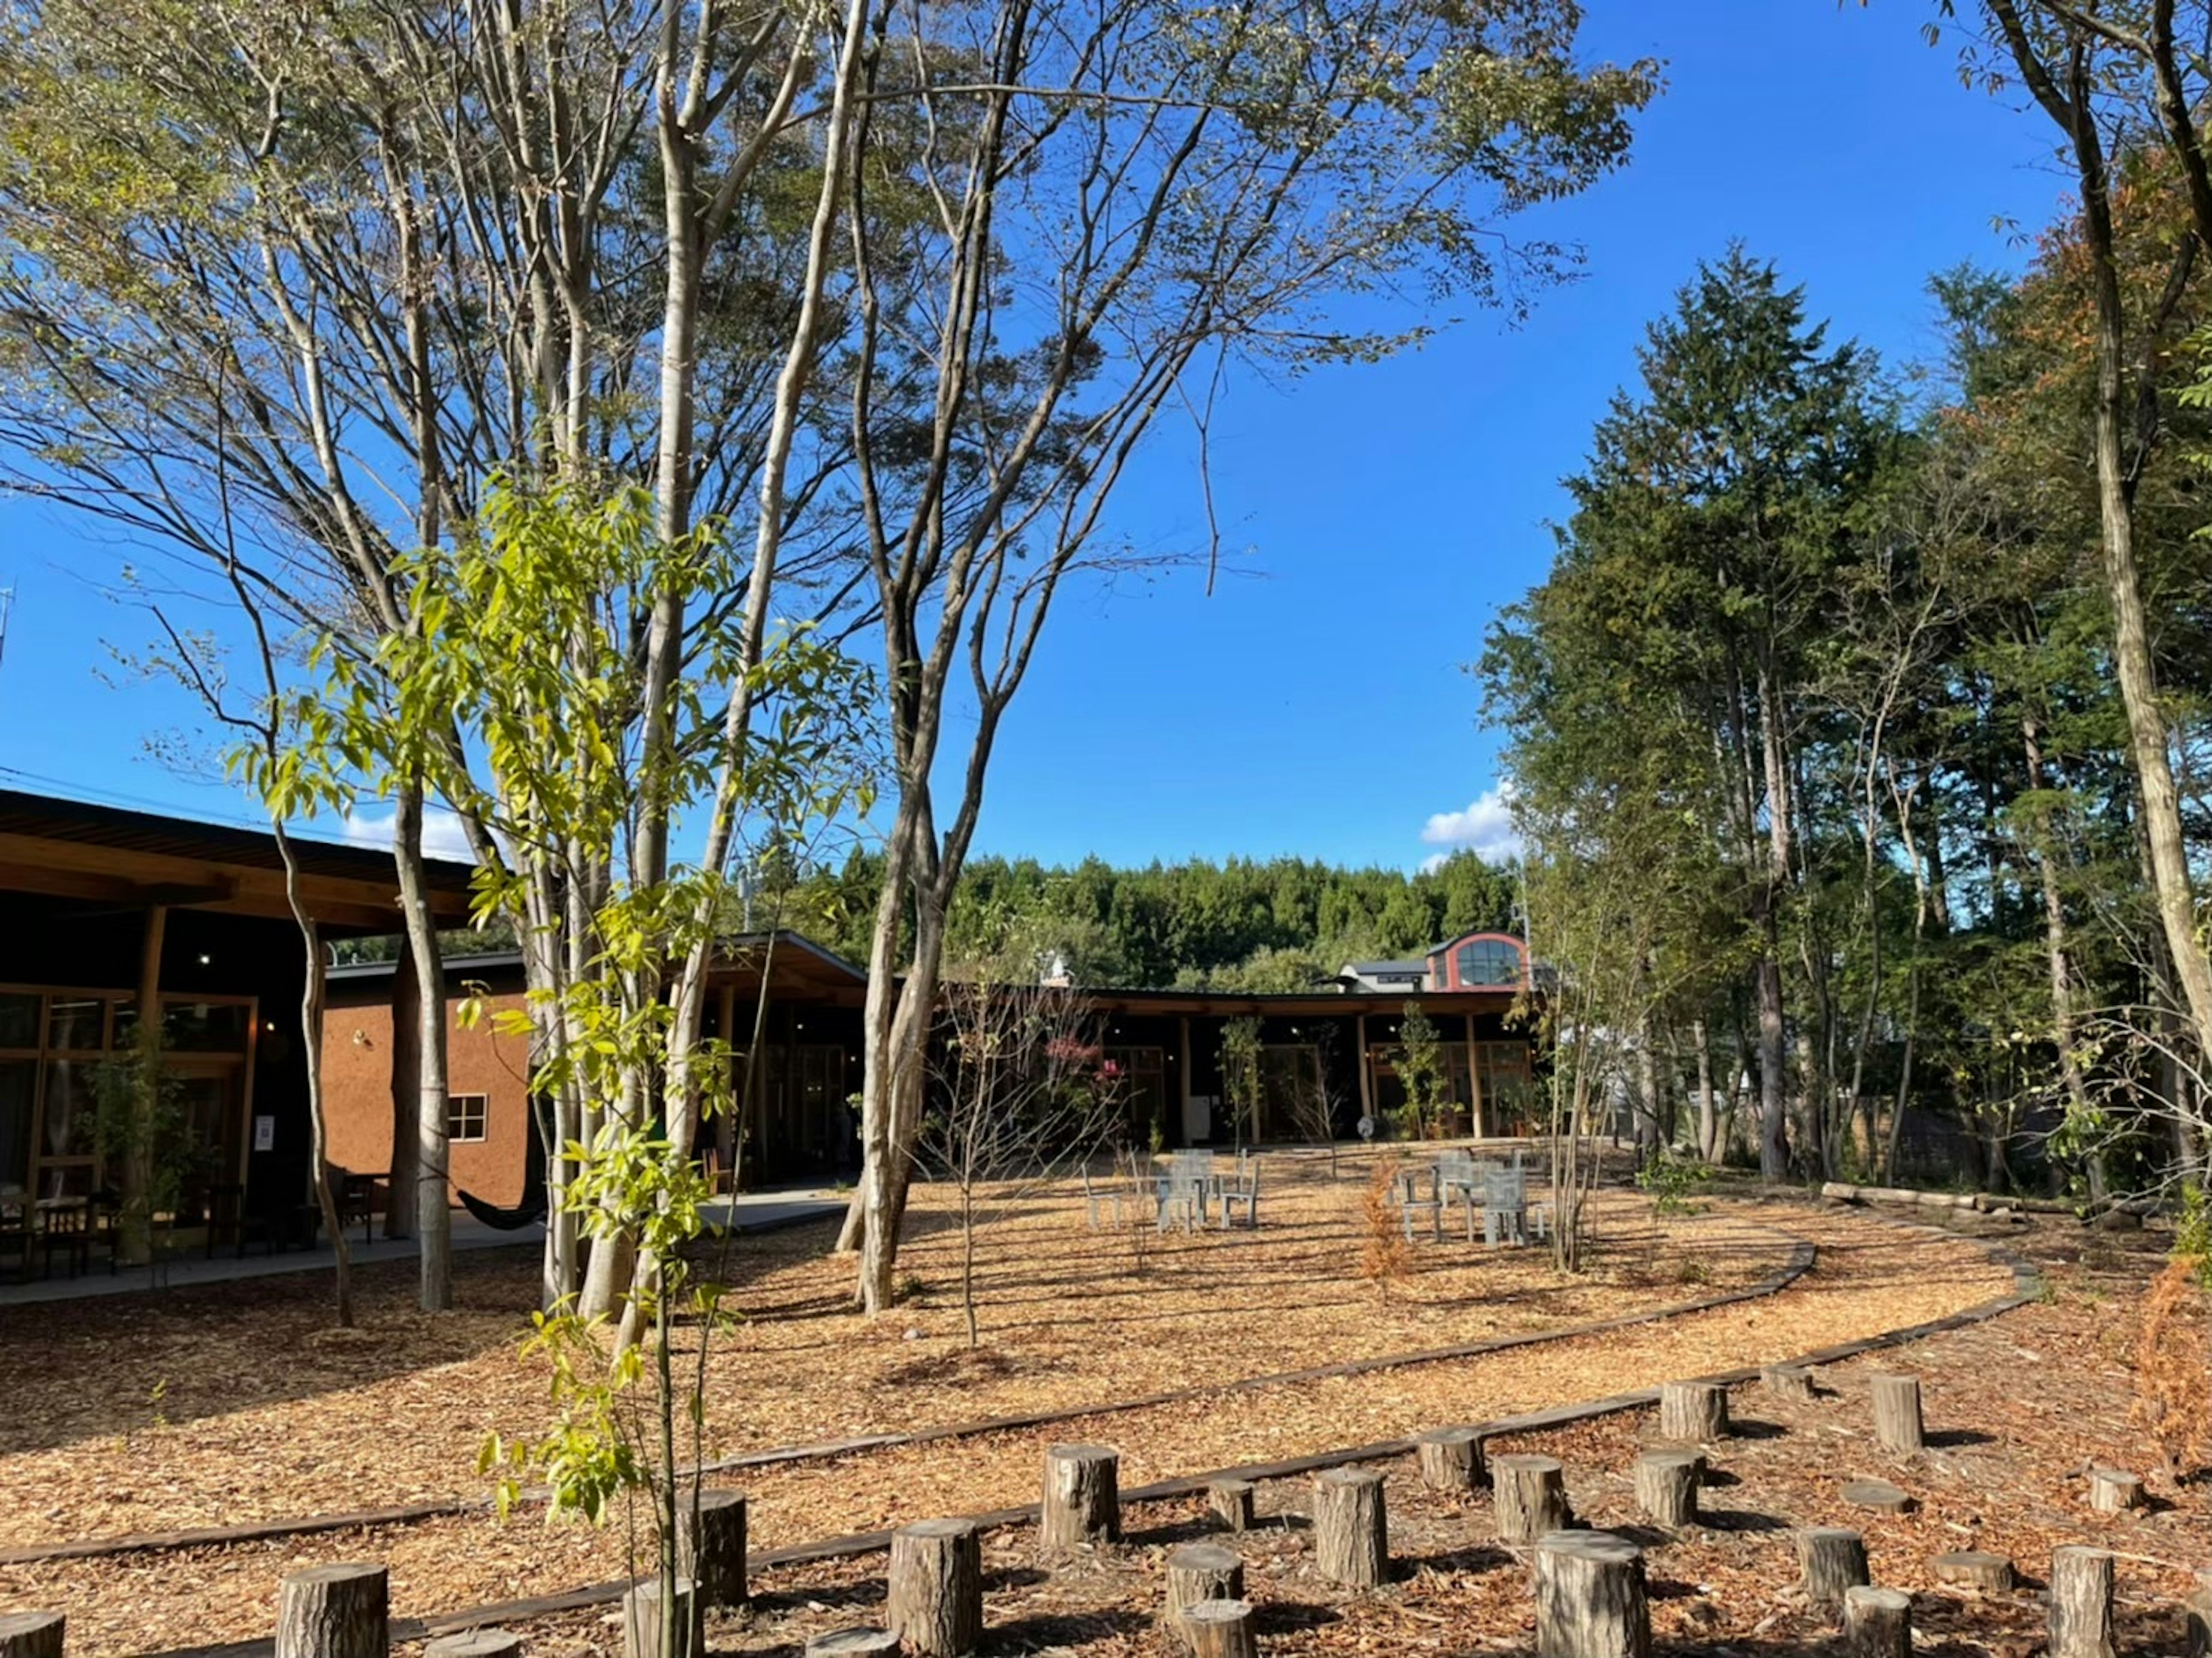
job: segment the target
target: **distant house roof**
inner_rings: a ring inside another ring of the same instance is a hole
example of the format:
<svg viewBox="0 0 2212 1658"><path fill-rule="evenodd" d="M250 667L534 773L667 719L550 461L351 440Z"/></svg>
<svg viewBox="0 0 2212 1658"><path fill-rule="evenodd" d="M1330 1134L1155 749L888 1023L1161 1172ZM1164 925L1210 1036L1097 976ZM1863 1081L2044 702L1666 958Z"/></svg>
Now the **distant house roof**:
<svg viewBox="0 0 2212 1658"><path fill-rule="evenodd" d="M1362 963L1350 963L1349 971L1365 977L1424 977L1427 971L1427 963L1424 960Z"/></svg>

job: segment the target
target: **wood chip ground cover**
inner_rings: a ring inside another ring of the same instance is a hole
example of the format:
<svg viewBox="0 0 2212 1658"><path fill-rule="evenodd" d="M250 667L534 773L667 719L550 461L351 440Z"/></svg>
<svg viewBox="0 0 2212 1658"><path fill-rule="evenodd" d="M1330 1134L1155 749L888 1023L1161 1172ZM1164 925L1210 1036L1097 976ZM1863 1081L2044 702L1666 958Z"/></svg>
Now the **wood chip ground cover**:
<svg viewBox="0 0 2212 1658"><path fill-rule="evenodd" d="M1956 1310L2003 1291L2011 1279L1979 1251L1832 1212L1732 1206L1684 1225L1666 1242L1724 1283L1738 1254L1756 1266L1733 1276L1749 1282L1778 1265L1774 1226L1817 1238L1823 1254L1812 1274L1778 1297L1647 1327L1453 1363L1194 1401L1051 1428L750 1472L756 1547L771 1547L939 1513L978 1510L1032 1500L1042 1448L1049 1440L1097 1437L1123 1449L1125 1485L1392 1436L1443 1420L1480 1418L1772 1357ZM370 1556L390 1563L396 1611L413 1615L551 1592L617 1575L623 1552L622 1534L464 1518L265 1545L0 1570L0 1603L67 1605L76 1652L143 1651L265 1633L275 1578L297 1563ZM1534 1301L1541 1286L1505 1287L1534 1267L1529 1256L1480 1252L1480 1262L1424 1275L1390 1306L1341 1280L1310 1284L1317 1323L1343 1325L1364 1307L1389 1346L1416 1347L1466 1339L1470 1318ZM217 1432L236 1485L299 1513L317 1468L273 1479L262 1461L283 1461L289 1448L267 1420L255 1431L203 1418L137 1436L174 1460L185 1510L217 1478L166 1442ZM911 1421L980 1414L978 1392L1000 1400L1023 1373L991 1375L952 1359L944 1335L905 1342L902 1319L895 1354ZM1282 1329L1288 1304L1227 1323L1237 1334L1252 1329L1265 1364L1224 1340L1131 1370L1109 1357L1100 1368L1114 1376L1235 1375L1348 1355ZM1565 1297L1586 1318L1686 1298L1677 1273L1628 1281L1638 1255L1624 1250L1611 1282L1577 1286ZM879 1401L841 1413L834 1366L804 1438L892 1416ZM371 1390L432 1415L453 1388L387 1376ZM358 1409L356 1398L264 1401L241 1414L276 1412L275 1430L302 1412ZM1103 1384L1069 1385L1066 1321L1045 1327L1066 1396L1099 1398ZM1439 1295L1437 1279L1486 1266L1490 1297ZM392 1485L337 1481L334 1507L391 1500ZM1164 1332L1204 1331L1222 1321L1197 1315L1161 1318ZM21 1513L20 1458L0 1464ZM995 1335L1024 1361L1024 1335L1003 1325ZM1340 1229L1331 1254L1350 1260L1355 1241ZM30 1456L97 1455L95 1448L58 1447ZM1054 1304L1064 1321L1079 1310L1079 1293ZM367 1440L383 1430L354 1418L350 1431ZM1030 1405L1034 1389L1012 1386L1013 1400ZM1209 1293L1224 1305L1218 1265ZM795 1260L772 1269L805 1276Z"/></svg>

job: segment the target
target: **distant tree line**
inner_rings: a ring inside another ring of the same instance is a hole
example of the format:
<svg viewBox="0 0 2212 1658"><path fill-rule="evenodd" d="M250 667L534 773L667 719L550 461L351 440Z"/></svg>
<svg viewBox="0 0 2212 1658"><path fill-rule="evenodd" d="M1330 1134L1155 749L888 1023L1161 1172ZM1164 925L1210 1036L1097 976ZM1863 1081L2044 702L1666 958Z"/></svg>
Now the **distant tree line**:
<svg viewBox="0 0 2212 1658"><path fill-rule="evenodd" d="M1076 983L1093 987L1217 988L1261 992L1297 990L1352 961L1415 957L1437 942L1474 930L1516 930L1516 880L1512 872L1463 851L1417 872L1375 867L1352 870L1305 859L1200 860L1121 868L1093 857L1069 868L992 855L970 859L949 910L946 944L947 963L1028 977L1060 963ZM865 952L881 880L879 855L860 849L836 870L767 875L754 901L754 920L793 926L855 959Z"/></svg>

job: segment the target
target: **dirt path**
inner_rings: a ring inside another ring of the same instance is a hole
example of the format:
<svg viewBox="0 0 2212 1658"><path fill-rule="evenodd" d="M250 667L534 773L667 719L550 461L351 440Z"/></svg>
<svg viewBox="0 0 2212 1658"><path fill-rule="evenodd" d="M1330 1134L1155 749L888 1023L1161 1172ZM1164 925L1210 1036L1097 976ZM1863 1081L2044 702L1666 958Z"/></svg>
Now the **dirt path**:
<svg viewBox="0 0 2212 1658"><path fill-rule="evenodd" d="M1751 1364L1943 1315L2005 1292L2012 1276L1971 1242L1942 1241L1838 1212L1769 1206L1754 1212L1758 1223L1814 1239L1822 1252L1814 1270L1778 1297L1646 1327L1449 1363L1186 1403L1051 1429L755 1471L748 1479L756 1546L764 1548L951 1512L975 1512L1032 1500L1044 1443L1095 1437L1121 1448L1127 1485L1230 1464L1264 1461L1402 1435L1439 1422L1477 1419L1656 1384L1671 1377ZM150 1650L254 1637L270 1628L275 1580L284 1570L313 1560L374 1558L389 1563L396 1615L428 1615L472 1604L540 1594L615 1576L622 1570L623 1533L546 1527L532 1517L501 1527L485 1519L457 1519L264 1546L0 1570L0 1603L67 1606L76 1653Z"/></svg>

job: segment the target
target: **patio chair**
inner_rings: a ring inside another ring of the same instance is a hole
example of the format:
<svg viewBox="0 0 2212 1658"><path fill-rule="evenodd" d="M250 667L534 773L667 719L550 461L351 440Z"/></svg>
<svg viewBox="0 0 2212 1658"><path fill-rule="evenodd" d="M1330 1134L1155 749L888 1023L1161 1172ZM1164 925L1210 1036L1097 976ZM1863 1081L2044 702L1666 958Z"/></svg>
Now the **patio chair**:
<svg viewBox="0 0 2212 1658"><path fill-rule="evenodd" d="M1098 1230L1100 1211L1104 1207L1110 1214L1112 1225L1118 1230L1123 1224L1122 1193L1118 1184L1094 1185L1087 1164L1079 1169L1085 1206L1086 1224L1091 1230Z"/></svg>
<svg viewBox="0 0 2212 1658"><path fill-rule="evenodd" d="M50 1200L36 1208L35 1218L44 1250L44 1275L52 1277L57 1253L69 1261L69 1276L73 1278L89 1269L93 1230L92 1200L88 1198Z"/></svg>
<svg viewBox="0 0 2212 1658"><path fill-rule="evenodd" d="M1240 1158L1238 1175L1222 1184L1218 1193L1221 1209L1221 1226L1224 1230L1231 1229L1234 1210L1240 1206L1244 1209L1248 1225L1256 1230L1260 1187L1260 1172L1258 1158Z"/></svg>
<svg viewBox="0 0 2212 1658"><path fill-rule="evenodd" d="M1528 1240L1525 1173L1520 1167L1486 1172L1484 1176L1484 1230L1486 1244L1495 1248L1502 1242L1524 1245Z"/></svg>
<svg viewBox="0 0 2212 1658"><path fill-rule="evenodd" d="M1437 1169L1432 1166L1424 1169L1401 1171L1398 1179L1401 1219L1407 1241L1413 1241L1415 1215L1425 1212L1429 1217L1433 1242L1441 1242L1443 1236L1442 1217L1443 1203Z"/></svg>
<svg viewBox="0 0 2212 1658"><path fill-rule="evenodd" d="M19 1281L28 1282L33 1244L28 1195L21 1186L10 1185L0 1187L0 1260L13 1254L16 1261Z"/></svg>

